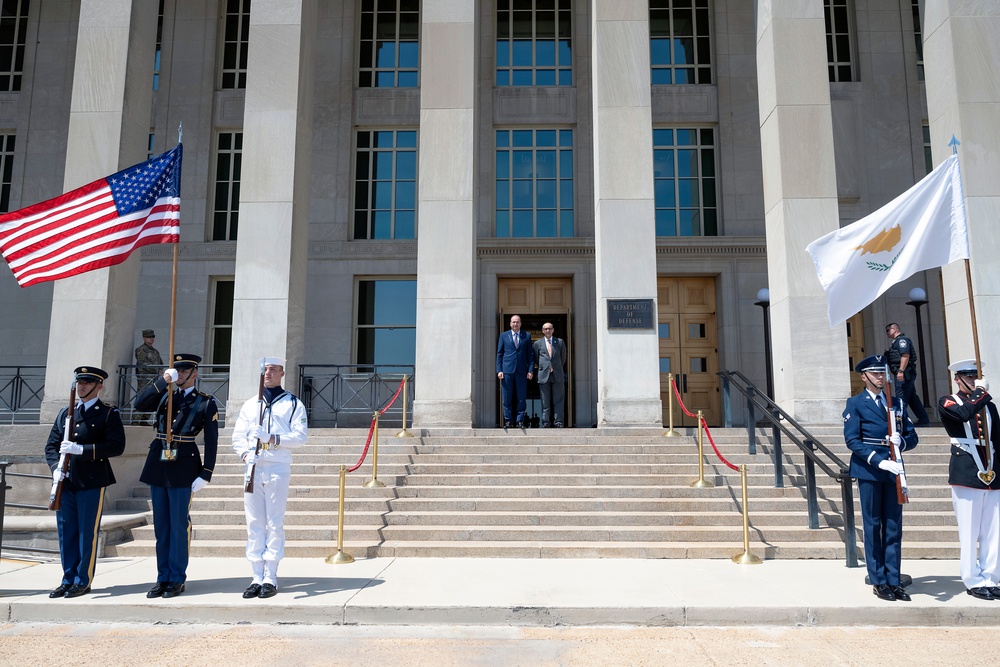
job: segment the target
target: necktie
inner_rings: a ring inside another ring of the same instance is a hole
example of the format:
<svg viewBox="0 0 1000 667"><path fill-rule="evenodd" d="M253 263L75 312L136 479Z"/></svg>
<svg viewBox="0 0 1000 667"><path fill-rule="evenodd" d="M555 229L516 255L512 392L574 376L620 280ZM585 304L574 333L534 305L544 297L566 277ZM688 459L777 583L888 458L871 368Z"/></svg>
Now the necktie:
<svg viewBox="0 0 1000 667"><path fill-rule="evenodd" d="M882 394L880 394L876 396L876 402L879 408L884 411L886 410L886 407L881 395Z"/></svg>
<svg viewBox="0 0 1000 667"><path fill-rule="evenodd" d="M547 338L546 343L548 355L551 359L552 355L552 349L551 338Z"/></svg>
<svg viewBox="0 0 1000 667"><path fill-rule="evenodd" d="M515 348L516 349L517 349L519 345L519 336L514 332L512 332L512 337L514 342Z"/></svg>

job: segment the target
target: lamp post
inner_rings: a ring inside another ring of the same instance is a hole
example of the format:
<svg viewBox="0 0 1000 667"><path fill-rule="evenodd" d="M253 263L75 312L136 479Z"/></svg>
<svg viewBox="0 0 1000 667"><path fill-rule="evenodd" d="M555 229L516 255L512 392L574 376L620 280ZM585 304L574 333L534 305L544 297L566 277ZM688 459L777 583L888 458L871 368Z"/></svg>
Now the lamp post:
<svg viewBox="0 0 1000 667"><path fill-rule="evenodd" d="M925 351L922 326L920 307L928 303L925 290L919 287L916 287L910 290L909 295L910 300L906 304L914 307L916 316L916 321L919 351L919 357L921 381L921 385L923 393L923 405L928 406L928 389L925 359Z"/></svg>
<svg viewBox="0 0 1000 667"><path fill-rule="evenodd" d="M773 401L774 399L772 357L770 328L769 315L768 311L769 307L769 288L763 288L758 291L756 305L762 307L764 328L765 348L766 384L767 396Z"/></svg>

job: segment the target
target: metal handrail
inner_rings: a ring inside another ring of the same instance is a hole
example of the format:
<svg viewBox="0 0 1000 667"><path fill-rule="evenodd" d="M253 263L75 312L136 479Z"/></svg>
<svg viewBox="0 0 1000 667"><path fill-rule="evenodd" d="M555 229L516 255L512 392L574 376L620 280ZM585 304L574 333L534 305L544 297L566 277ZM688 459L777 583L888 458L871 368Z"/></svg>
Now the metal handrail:
<svg viewBox="0 0 1000 667"><path fill-rule="evenodd" d="M771 425L773 436L775 488L783 487L783 469L781 439L782 433L805 454L806 483L809 529L819 529L819 510L815 469L817 465L832 479L841 486L846 561L847 567L858 567L858 561L853 486L849 465L834 452L825 446L739 371L718 371L718 375L723 379L727 428L731 426L730 401L730 386L734 387L746 397L748 413L747 424L750 454L755 454L757 435L755 429L758 410Z"/></svg>
<svg viewBox="0 0 1000 667"><path fill-rule="evenodd" d="M381 409L391 398L398 387L399 381L406 377L408 385L406 412L412 413L413 381L414 365L398 364L301 364L299 368L299 396L306 408L310 425L349 426L368 426L372 412ZM386 412L385 420L388 415L399 416L402 421L403 408L402 404ZM353 415L353 420L342 418Z"/></svg>
<svg viewBox="0 0 1000 667"><path fill-rule="evenodd" d="M118 406L124 425L141 425L151 420L153 414L135 410L134 403L137 394L150 382L163 373L138 374L135 369L148 367L133 365L118 365ZM220 427L225 424L229 389L229 376L230 366L226 364L204 364L199 367L199 373L195 383L195 388L216 398L219 414Z"/></svg>
<svg viewBox="0 0 1000 667"><path fill-rule="evenodd" d="M13 464L7 461L0 461L0 553L4 550L3 542L5 509L9 507L23 509L48 511L48 506L13 503L7 504L6 499L6 492L13 487L7 486L7 477L17 477L51 479L49 475L43 475L24 473L8 473L7 468ZM5 547L10 551L16 551L38 553L58 554L59 550L40 547L25 547L14 545Z"/></svg>
<svg viewBox="0 0 1000 667"><path fill-rule="evenodd" d="M37 423L45 385L45 365L10 365L0 367L0 420L6 423Z"/></svg>

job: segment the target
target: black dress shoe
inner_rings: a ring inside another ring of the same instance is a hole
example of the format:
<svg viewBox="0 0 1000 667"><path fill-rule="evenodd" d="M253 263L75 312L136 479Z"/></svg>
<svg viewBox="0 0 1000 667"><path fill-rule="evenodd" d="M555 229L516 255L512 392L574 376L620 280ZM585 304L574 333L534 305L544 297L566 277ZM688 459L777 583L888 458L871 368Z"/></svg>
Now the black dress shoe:
<svg viewBox="0 0 1000 667"><path fill-rule="evenodd" d="M505 421L503 428L506 429L512 428L513 424L509 421L507 421L506 423Z"/></svg>
<svg viewBox="0 0 1000 667"><path fill-rule="evenodd" d="M979 599L988 600L992 600L997 599L990 591L988 587L975 587L967 590L967 594Z"/></svg>
<svg viewBox="0 0 1000 667"><path fill-rule="evenodd" d="M520 429L524 429L525 427L524 422L517 422L516 425L516 427Z"/></svg>
<svg viewBox="0 0 1000 667"><path fill-rule="evenodd" d="M163 591L162 596L164 598L170 598L175 597L184 592L185 588L184 583L168 583Z"/></svg>
<svg viewBox="0 0 1000 667"><path fill-rule="evenodd" d="M245 590L241 596L245 599L249 599L257 597L260 592L262 587L260 584L252 583Z"/></svg>
<svg viewBox="0 0 1000 667"><path fill-rule="evenodd" d="M889 601L894 601L897 599L892 587L885 584L873 586L873 592L878 598Z"/></svg>
<svg viewBox="0 0 1000 667"><path fill-rule="evenodd" d="M264 583L261 587L259 592L258 597L262 599L269 598L275 596L277 592L276 586L270 583Z"/></svg>
<svg viewBox="0 0 1000 667"><path fill-rule="evenodd" d="M1000 599L1000 587L987 587L987 588L991 594L996 599Z"/></svg>
<svg viewBox="0 0 1000 667"><path fill-rule="evenodd" d="M904 601L911 601L911 596L907 593L905 589L900 586L892 586L891 589L897 600Z"/></svg>
<svg viewBox="0 0 1000 667"><path fill-rule="evenodd" d="M79 597L88 593L91 591L91 587L86 585L86 587L74 584L66 591L65 596L67 598L72 598Z"/></svg>
<svg viewBox="0 0 1000 667"><path fill-rule="evenodd" d="M51 598L59 598L64 597L66 593L71 587L69 584L62 584L55 589L49 592L48 597Z"/></svg>
<svg viewBox="0 0 1000 667"><path fill-rule="evenodd" d="M147 593L146 596L148 598L157 598L162 596L167 586L167 582L161 582L157 581L154 585Z"/></svg>

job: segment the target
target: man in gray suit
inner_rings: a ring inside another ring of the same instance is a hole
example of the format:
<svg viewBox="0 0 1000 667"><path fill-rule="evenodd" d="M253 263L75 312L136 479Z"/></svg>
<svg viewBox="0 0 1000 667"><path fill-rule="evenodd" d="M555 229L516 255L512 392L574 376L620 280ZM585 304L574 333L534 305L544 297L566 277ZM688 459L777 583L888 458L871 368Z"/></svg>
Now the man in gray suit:
<svg viewBox="0 0 1000 667"><path fill-rule="evenodd" d="M554 326L550 323L545 323L542 328L543 337L534 343L535 365L537 369L537 378L542 404L541 428L545 428L553 425L557 428L563 428L564 415L567 350L564 341L554 336Z"/></svg>

